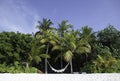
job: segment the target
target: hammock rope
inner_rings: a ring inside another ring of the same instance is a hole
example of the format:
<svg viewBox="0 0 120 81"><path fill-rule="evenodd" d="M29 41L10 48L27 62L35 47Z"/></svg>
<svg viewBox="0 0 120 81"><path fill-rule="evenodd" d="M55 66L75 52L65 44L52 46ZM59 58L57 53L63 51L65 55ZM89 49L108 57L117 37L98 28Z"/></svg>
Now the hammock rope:
<svg viewBox="0 0 120 81"><path fill-rule="evenodd" d="M56 69L53 67L52 66L47 60L47 62L48 64L52 70L53 71L59 73L64 72L68 66L69 65L69 61L68 63L64 68L60 69Z"/></svg>

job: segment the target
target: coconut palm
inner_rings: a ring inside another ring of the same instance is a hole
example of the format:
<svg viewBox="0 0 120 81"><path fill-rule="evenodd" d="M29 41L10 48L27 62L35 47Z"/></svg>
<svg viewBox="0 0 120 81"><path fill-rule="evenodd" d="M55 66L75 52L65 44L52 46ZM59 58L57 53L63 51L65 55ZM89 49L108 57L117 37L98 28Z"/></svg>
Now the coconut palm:
<svg viewBox="0 0 120 81"><path fill-rule="evenodd" d="M72 66L72 62L73 52L76 47L75 44L74 36L73 36L69 34L64 34L64 39L62 36L61 40L62 38L62 44L60 44L60 43L54 46L53 45L52 51L56 50L63 51L61 52L60 52L56 58L56 61L58 58L62 58L61 57L65 59L64 60L67 62L70 62L71 68L71 74L73 71ZM63 59L60 60L62 61ZM62 63L62 62L61 62L61 63Z"/></svg>
<svg viewBox="0 0 120 81"><path fill-rule="evenodd" d="M58 25L59 28L57 29L58 31L59 37L60 35L60 40L58 40L62 43L60 44L63 44L62 37L64 37L64 33L68 32L68 29L73 27L70 23L69 25L67 20L64 20L59 24ZM63 61L62 56L61 54L61 56L61 67L62 69L63 65L62 59ZM61 51L62 51L62 50L61 49Z"/></svg>
<svg viewBox="0 0 120 81"><path fill-rule="evenodd" d="M49 47L53 47L57 45L59 43L60 43L58 39L59 39L57 34L56 33L51 31L52 30L47 30L47 32L46 32L44 37L41 37L43 38L39 41L44 45L46 45L46 54L49 54L49 51L51 51ZM46 69L46 74L47 72L47 68ZM46 58L46 62L47 63L47 60ZM46 64L46 66L48 65Z"/></svg>
<svg viewBox="0 0 120 81"><path fill-rule="evenodd" d="M48 19L43 18L42 22L40 21L38 21L38 25L35 27L39 29L39 30L40 31L36 32L35 37L41 38L40 42L46 45L46 54L48 54L49 50L49 42L48 44L49 38L48 39L49 35L50 31L51 33L50 29L52 29L51 25L53 24L50 19L46 20ZM45 73L47 73L47 57L45 60Z"/></svg>
<svg viewBox="0 0 120 81"><path fill-rule="evenodd" d="M81 53L86 54L86 60L87 62L88 53L92 52L91 51L91 47L93 47L93 43L97 42L96 41L95 32L92 31L92 28L88 27L89 26L85 26L81 28L81 30L80 39L79 37L80 41L79 40L77 45L79 45L76 47L82 47L78 49L77 52ZM80 51L80 49L81 49L81 50ZM83 49L83 50L82 51L82 49Z"/></svg>

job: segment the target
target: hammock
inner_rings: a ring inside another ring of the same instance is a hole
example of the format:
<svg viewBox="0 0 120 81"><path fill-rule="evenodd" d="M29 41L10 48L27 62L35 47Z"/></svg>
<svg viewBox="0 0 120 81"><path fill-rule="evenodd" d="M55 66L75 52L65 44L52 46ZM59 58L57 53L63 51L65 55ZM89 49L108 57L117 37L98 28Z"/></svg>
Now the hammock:
<svg viewBox="0 0 120 81"><path fill-rule="evenodd" d="M52 67L48 61L47 62L51 69L55 72L60 73L65 71L69 64L69 63L63 68L58 70Z"/></svg>

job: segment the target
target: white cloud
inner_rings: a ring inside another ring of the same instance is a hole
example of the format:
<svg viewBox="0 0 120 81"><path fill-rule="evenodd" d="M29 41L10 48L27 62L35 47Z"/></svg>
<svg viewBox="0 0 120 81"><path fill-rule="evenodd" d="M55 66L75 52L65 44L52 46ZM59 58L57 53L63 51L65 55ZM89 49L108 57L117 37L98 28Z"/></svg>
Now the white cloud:
<svg viewBox="0 0 120 81"><path fill-rule="evenodd" d="M0 13L1 11L0 16L0 28L1 26L0 31L2 28L2 32L3 30L6 31L4 30L9 31L18 31L26 33L30 33L35 32L35 25L37 21L38 18L39 20L39 16L35 10L35 9L32 8L27 5L24 0L3 0L1 4L0 5Z"/></svg>

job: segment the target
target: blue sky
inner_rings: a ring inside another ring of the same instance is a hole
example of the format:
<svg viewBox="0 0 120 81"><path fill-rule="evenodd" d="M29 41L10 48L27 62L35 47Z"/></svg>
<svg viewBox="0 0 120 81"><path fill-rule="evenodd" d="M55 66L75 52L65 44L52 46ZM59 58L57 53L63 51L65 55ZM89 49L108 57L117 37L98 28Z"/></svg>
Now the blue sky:
<svg viewBox="0 0 120 81"><path fill-rule="evenodd" d="M70 24L73 24L75 29L79 29L83 26L85 26L87 25L93 28L94 31L96 31L100 30L104 28L110 24L115 26L116 28L120 30L120 0L0 0L0 31L19 31L25 33L31 33L37 31L37 30L35 27L37 23L38 20L42 20L42 18L47 18L52 20L50 21L53 21L55 27L57 27L57 23L59 23L63 20L68 20Z"/></svg>

